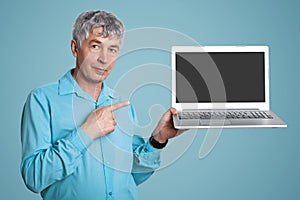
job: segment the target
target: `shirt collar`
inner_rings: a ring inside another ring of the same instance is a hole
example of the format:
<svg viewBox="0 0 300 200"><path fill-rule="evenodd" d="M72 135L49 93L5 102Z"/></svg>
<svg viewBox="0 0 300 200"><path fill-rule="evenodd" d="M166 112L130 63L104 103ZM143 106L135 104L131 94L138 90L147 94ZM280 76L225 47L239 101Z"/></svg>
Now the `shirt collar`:
<svg viewBox="0 0 300 200"><path fill-rule="evenodd" d="M93 99L84 91L83 91L74 79L72 75L72 71L75 69L70 69L59 81L59 86L58 91L59 95L66 95L75 93L77 95L86 98ZM102 87L100 95L98 99L98 101L106 99L117 99L118 97L112 89L108 87L105 83L105 81L102 82Z"/></svg>

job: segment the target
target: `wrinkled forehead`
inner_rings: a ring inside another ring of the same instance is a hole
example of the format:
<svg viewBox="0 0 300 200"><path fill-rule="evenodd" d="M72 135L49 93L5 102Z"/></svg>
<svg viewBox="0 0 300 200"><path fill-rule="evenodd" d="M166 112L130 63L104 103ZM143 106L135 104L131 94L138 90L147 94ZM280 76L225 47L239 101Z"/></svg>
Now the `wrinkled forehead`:
<svg viewBox="0 0 300 200"><path fill-rule="evenodd" d="M110 40L116 40L120 42L122 41L120 40L122 39L118 38L118 36L114 34L110 34L107 32L106 32L104 27L102 26L100 27L98 27L94 28L90 34L94 35L95 37L108 38Z"/></svg>
<svg viewBox="0 0 300 200"><path fill-rule="evenodd" d="M119 38L115 35L109 35L105 32L103 27L96 27L98 28L94 28L90 34L92 37L93 38L97 38L103 42L120 46L121 42L121 39Z"/></svg>

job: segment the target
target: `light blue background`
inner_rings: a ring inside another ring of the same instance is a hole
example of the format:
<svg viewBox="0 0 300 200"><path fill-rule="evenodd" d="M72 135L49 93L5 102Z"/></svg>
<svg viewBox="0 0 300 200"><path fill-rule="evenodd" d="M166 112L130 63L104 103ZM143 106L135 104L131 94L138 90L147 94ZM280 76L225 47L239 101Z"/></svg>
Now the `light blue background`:
<svg viewBox="0 0 300 200"><path fill-rule="evenodd" d="M223 131L222 135L215 148L205 159L199 160L197 155L206 131L200 132L191 146L182 157L170 166L158 172L139 188L139 199L203 199L208 200L237 199L300 199L300 170L299 87L300 64L299 60L300 34L300 3L296 0L277 1L271 0L187 0L183 1L159 0L145 1L137 0L109 1L91 0L81 1L77 0L61 1L56 0L46 1L30 0L26 1L2 0L0 4L1 30L0 66L2 71L0 75L1 96L0 169L0 199L18 199L27 200L40 199L40 197L26 189L20 176L19 168L21 151L20 144L20 117L23 104L31 89L58 79L70 68L74 66L74 60L70 51L71 30L74 21L80 12L91 9L103 9L115 13L124 23L127 29L146 27L161 27L175 30L190 36L203 45L251 45L262 44L270 46L271 109L287 122L288 129L244 129ZM169 55L155 51L146 56L137 56L131 64L119 62L108 81L112 84L126 71L139 64L153 62L169 64ZM170 107L169 95L157 95L153 92L151 102L164 102ZM148 96L140 95L137 101L149 102ZM145 113L141 118L147 121ZM139 110L138 115L143 115Z"/></svg>

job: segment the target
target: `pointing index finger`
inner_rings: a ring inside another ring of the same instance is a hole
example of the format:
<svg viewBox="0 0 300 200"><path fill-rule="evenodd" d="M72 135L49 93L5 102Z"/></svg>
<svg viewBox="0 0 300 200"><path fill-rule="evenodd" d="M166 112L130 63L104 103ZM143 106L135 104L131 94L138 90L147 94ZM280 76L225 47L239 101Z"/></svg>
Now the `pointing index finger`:
<svg viewBox="0 0 300 200"><path fill-rule="evenodd" d="M124 101L113 104L110 106L112 111L115 111L116 110L127 106L131 104L130 103L127 99L127 101Z"/></svg>

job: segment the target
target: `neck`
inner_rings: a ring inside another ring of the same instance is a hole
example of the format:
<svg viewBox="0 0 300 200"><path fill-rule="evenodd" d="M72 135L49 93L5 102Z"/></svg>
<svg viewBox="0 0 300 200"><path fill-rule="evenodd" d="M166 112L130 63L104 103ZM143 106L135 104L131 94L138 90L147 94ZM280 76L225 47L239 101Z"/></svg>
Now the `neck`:
<svg viewBox="0 0 300 200"><path fill-rule="evenodd" d="M83 91L84 91L88 94L96 101L98 100L98 98L100 95L102 87L102 81L101 81L97 83L93 83L86 81L82 78L78 76L80 76L80 73L78 73L78 68L76 67L72 74L72 75L74 79Z"/></svg>

